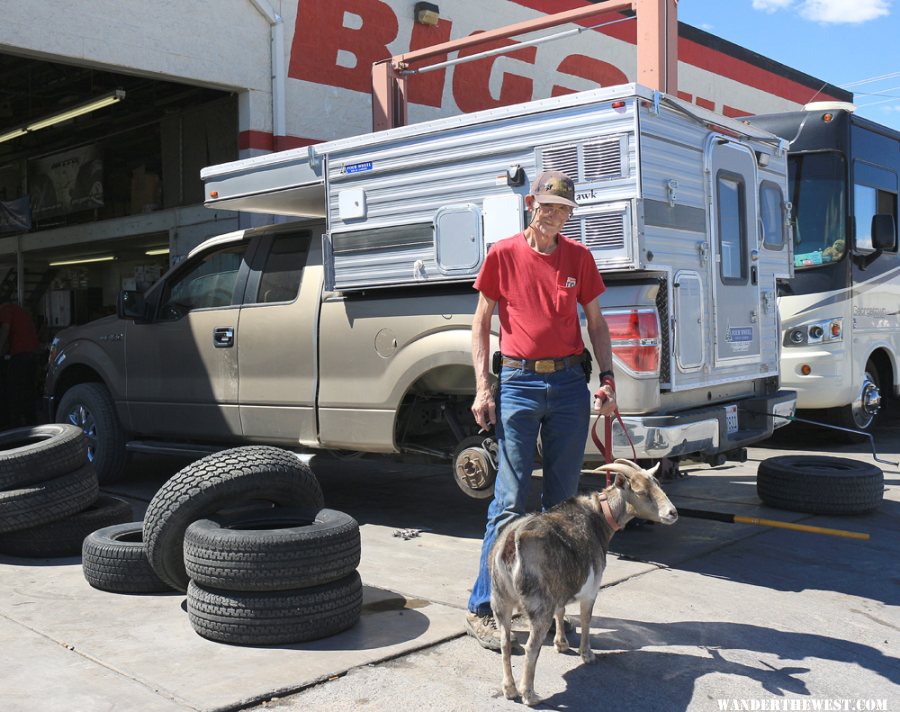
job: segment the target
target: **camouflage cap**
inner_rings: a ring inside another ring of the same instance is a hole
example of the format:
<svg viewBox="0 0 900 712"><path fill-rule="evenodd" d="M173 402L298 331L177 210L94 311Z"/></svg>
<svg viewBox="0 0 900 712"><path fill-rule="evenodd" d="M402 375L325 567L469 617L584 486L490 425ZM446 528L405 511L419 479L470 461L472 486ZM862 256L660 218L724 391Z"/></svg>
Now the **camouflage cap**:
<svg viewBox="0 0 900 712"><path fill-rule="evenodd" d="M541 173L532 184L530 194L534 196L538 203L551 203L567 205L574 208L579 207L575 201L575 189L573 180L564 173L556 170L549 170Z"/></svg>

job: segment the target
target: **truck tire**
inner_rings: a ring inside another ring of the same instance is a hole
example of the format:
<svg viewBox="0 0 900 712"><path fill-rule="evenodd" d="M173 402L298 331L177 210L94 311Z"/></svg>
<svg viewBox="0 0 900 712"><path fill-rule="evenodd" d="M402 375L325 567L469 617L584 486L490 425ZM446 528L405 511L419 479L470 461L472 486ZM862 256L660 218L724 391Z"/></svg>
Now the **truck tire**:
<svg viewBox="0 0 900 712"><path fill-rule="evenodd" d="M789 455L770 458L760 463L757 475L757 494L763 502L775 508L817 514L859 514L875 510L882 500L884 485L883 472L874 465L846 458L809 455Z"/></svg>
<svg viewBox="0 0 900 712"><path fill-rule="evenodd" d="M125 439L111 395L105 385L91 382L75 385L64 393L60 401L57 413L57 422L67 423L81 428L87 437L88 443L88 457L96 469L99 481L104 484L116 481L123 476L126 460Z"/></svg>
<svg viewBox="0 0 900 712"><path fill-rule="evenodd" d="M92 587L105 591L121 593L154 593L172 590L170 586L161 580L149 564L143 540L143 522L129 522L103 528L93 532L84 539L82 550L82 567L84 577Z"/></svg>
<svg viewBox="0 0 900 712"><path fill-rule="evenodd" d="M0 535L0 553L20 557L43 558L78 556L82 551L82 545L85 537L95 530L113 525L133 521L132 504L121 498L101 494L94 503L83 510L63 519L37 526Z"/></svg>
<svg viewBox="0 0 900 712"><path fill-rule="evenodd" d="M247 446L215 453L187 466L164 483L149 504L144 521L144 538L150 563L161 579L180 591L187 590L188 578L184 564L183 546L185 531L191 523L227 508L253 501L264 501L286 506L294 506L319 510L323 505L323 496L318 482L310 469L293 454L279 448L263 446Z"/></svg>
<svg viewBox="0 0 900 712"><path fill-rule="evenodd" d="M74 472L24 488L0 492L0 533L26 529L64 518L86 508L96 500L99 494L99 489L96 474L92 465L86 464Z"/></svg>
<svg viewBox="0 0 900 712"><path fill-rule="evenodd" d="M311 587L339 579L355 571L360 561L360 536L358 524L350 515L330 509L306 510L295 508L272 508L228 515L220 515L196 521L187 528L184 541L184 562L188 577L203 587L233 591L273 591Z"/></svg>
<svg viewBox="0 0 900 712"><path fill-rule="evenodd" d="M362 602L362 583L356 571L341 579L315 587L283 591L265 592L230 592L207 589L191 581L187 593L187 610L190 623L198 634L210 640L239 645L280 645L315 640L339 633L355 625L360 618Z"/></svg>
<svg viewBox="0 0 900 712"><path fill-rule="evenodd" d="M0 490L12 489L55 478L75 470L88 462L87 440L80 429L70 425L54 423L36 426L17 428L0 433Z"/></svg>

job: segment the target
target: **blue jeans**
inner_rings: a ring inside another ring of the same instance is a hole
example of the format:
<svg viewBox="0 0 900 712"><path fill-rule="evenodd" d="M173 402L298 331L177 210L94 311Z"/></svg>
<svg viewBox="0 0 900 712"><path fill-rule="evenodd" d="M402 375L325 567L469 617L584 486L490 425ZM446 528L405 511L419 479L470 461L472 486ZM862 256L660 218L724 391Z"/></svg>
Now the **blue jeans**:
<svg viewBox="0 0 900 712"><path fill-rule="evenodd" d="M488 559L498 532L506 524L525 513L539 432L542 440L543 482L541 505L544 510L576 494L583 462L590 417L590 395L581 365L577 364L563 370L546 374L506 367L501 370L495 430L499 453L499 464L493 500L489 508L480 561L480 570L468 603L469 611L482 615L491 614L490 593L491 585Z"/></svg>

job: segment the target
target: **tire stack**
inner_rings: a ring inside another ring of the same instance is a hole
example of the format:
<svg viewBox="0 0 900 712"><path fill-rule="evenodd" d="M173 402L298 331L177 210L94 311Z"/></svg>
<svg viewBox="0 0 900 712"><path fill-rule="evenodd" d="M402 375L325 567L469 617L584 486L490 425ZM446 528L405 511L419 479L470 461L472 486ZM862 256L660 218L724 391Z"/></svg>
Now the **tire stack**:
<svg viewBox="0 0 900 712"><path fill-rule="evenodd" d="M191 625L202 637L221 642L248 645L274 645L309 641L336 634L353 626L359 620L362 603L362 585L357 569L360 559L360 538L358 525L352 517L340 511L275 507L198 520L187 528L184 543L184 562L190 581L187 592L187 609Z"/></svg>
<svg viewBox="0 0 900 712"><path fill-rule="evenodd" d="M73 556L80 554L84 537L98 528L130 520L132 516L130 503L118 498L100 494L96 472L88 457L87 439L80 428L64 424L48 424L10 430L0 433L0 553L16 556L42 558Z"/></svg>
<svg viewBox="0 0 900 712"><path fill-rule="evenodd" d="M360 559L359 525L346 514L325 509L320 485L310 469L292 453L274 447L248 446L219 452L191 464L169 479L151 500L143 522L142 538L149 564L157 576L170 587L187 593L187 606L190 623L201 636L220 642L248 645L285 644L321 638L349 628L359 620L363 589L356 569Z"/></svg>

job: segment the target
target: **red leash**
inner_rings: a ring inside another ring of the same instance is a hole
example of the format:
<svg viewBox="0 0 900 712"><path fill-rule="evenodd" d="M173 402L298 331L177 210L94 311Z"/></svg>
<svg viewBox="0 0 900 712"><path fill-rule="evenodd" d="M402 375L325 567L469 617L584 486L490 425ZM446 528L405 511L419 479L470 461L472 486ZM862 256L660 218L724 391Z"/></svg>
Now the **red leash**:
<svg viewBox="0 0 900 712"><path fill-rule="evenodd" d="M613 417L605 416L598 415L591 429L591 437L598 450L603 456L606 464L614 462L612 438L612 429ZM620 425L627 438L632 450L633 460L637 460L634 444L617 408L616 408L613 415ZM604 438L602 442L597 433L597 427L602 416L604 418ZM607 486L611 485L611 474L606 472Z"/></svg>

